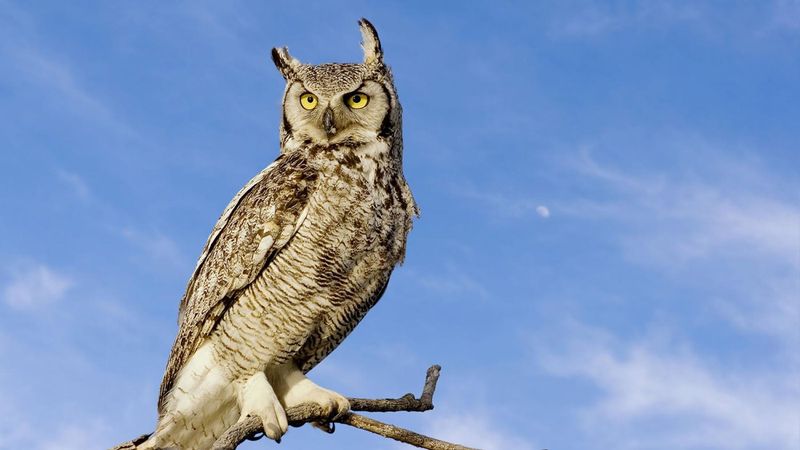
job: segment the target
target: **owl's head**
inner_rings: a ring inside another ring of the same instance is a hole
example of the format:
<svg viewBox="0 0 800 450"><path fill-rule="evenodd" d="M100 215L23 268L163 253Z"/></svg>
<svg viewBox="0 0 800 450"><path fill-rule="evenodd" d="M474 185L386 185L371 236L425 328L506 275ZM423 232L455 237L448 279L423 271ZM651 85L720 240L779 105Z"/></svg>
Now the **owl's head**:
<svg viewBox="0 0 800 450"><path fill-rule="evenodd" d="M389 67L384 64L382 48L375 27L364 18L359 21L364 58L362 63L329 63L317 65L304 64L291 56L286 48L273 48L272 59L287 83L283 100L281 131L281 140L284 149L292 144L308 143L327 145L340 143L357 144L373 142L384 139L399 141L401 112Z"/></svg>

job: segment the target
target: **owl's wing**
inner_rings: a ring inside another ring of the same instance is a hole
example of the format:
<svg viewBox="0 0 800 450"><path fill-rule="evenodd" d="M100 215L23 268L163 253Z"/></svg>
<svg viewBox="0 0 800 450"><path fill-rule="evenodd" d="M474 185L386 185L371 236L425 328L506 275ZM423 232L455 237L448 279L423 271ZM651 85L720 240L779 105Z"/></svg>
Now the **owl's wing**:
<svg viewBox="0 0 800 450"><path fill-rule="evenodd" d="M229 204L216 224L202 252L181 302L179 313L179 329L167 365L160 391L160 405L166 394L172 387L178 372L214 329L236 297L236 293L249 285L279 250L288 243L304 220L310 193L316 183L316 173L300 155L284 154L245 185Z"/></svg>

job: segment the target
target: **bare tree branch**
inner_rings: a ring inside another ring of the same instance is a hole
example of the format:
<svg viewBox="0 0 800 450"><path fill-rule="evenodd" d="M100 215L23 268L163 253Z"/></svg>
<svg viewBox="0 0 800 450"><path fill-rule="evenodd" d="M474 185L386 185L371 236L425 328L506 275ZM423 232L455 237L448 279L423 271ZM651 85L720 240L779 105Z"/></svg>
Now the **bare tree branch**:
<svg viewBox="0 0 800 450"><path fill-rule="evenodd" d="M436 450L475 450L463 446L439 440L389 424L384 423L352 412L347 412L337 417L329 418L317 404L307 403L286 410L287 418L292 426L298 427L308 423L320 424L330 432L334 430L333 424L338 423L348 425L421 448ZM395 399L372 399L350 398L351 411L388 412L423 412L433 409L433 397L441 368L437 364L428 369L423 391L419 398L410 393ZM227 430L214 444L213 450L235 450L244 440L257 440L264 436L261 421L256 417L248 417ZM145 441L149 435L143 435L136 439L119 445L111 450L134 450L136 445Z"/></svg>
<svg viewBox="0 0 800 450"><path fill-rule="evenodd" d="M437 365L433 365L428 369L424 386L419 399L415 398L413 394L409 393L398 399L368 399L350 398L351 410L355 411L376 412L397 412L401 411L414 412L423 412L433 409L433 405L432 400L440 374L441 367Z"/></svg>
<svg viewBox="0 0 800 450"><path fill-rule="evenodd" d="M337 423L342 423L402 442L421 448L433 450L476 450L467 447L435 439L418 433L385 423L354 413L348 413L337 421Z"/></svg>

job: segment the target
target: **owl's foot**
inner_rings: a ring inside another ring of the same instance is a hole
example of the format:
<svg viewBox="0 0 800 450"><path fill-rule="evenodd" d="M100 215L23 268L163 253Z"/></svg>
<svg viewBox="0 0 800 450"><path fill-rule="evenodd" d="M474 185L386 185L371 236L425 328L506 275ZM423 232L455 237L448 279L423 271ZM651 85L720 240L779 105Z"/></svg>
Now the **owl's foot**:
<svg viewBox="0 0 800 450"><path fill-rule="evenodd" d="M288 428L288 422L284 409L275 393L266 376L263 372L258 372L249 379L240 389L238 399L241 412L239 423L249 416L261 418L265 435L279 443L281 438Z"/></svg>
<svg viewBox="0 0 800 450"><path fill-rule="evenodd" d="M350 408L349 400L343 396L337 393L319 386L314 383L305 376L302 371L297 368L292 364L290 368L284 368L281 382L275 384L279 387L278 392L283 404L286 409L305 403L311 403L319 405L322 410L323 415L331 420L333 420L348 412Z"/></svg>
<svg viewBox="0 0 800 450"><path fill-rule="evenodd" d="M284 398L284 402L287 408L305 403L314 403L321 407L323 416L333 420L348 412L350 408L350 404L348 399L337 393L314 384L311 380L305 378L296 384L289 390Z"/></svg>

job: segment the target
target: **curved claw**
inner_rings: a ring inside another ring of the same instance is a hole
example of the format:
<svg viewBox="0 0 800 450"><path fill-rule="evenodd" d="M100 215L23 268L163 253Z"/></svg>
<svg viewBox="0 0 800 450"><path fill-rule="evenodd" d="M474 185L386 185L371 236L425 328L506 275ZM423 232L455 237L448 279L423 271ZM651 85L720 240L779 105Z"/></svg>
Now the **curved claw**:
<svg viewBox="0 0 800 450"><path fill-rule="evenodd" d="M333 434L335 431L335 423L333 422L313 422L311 425L316 428L328 434Z"/></svg>

